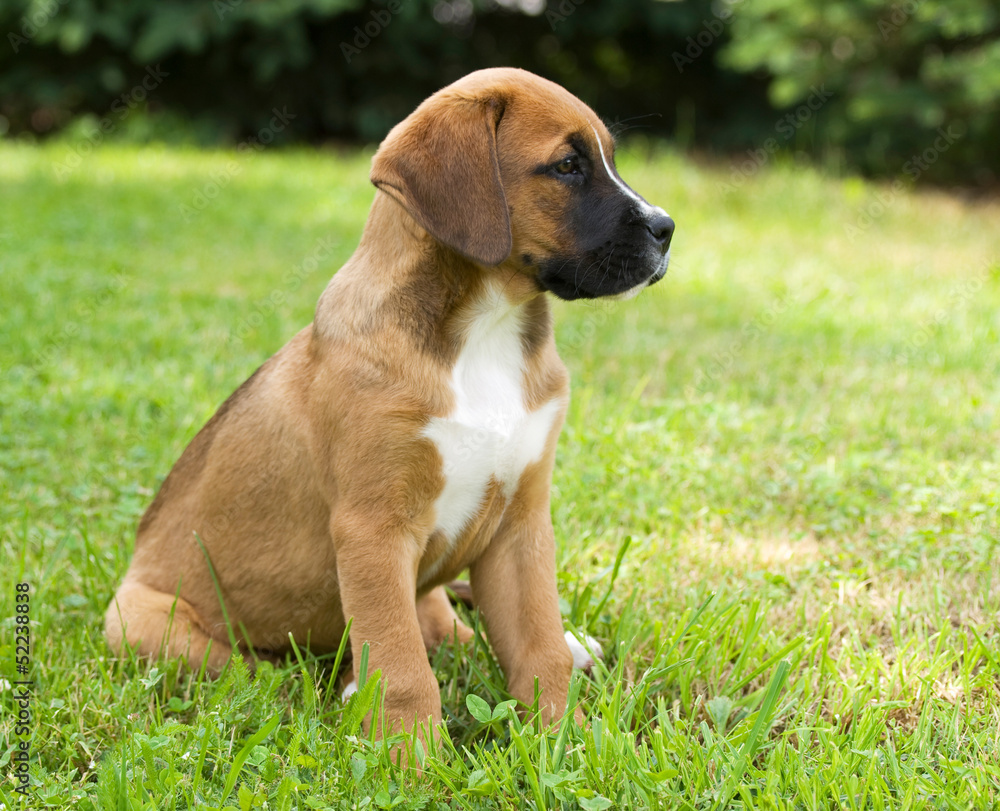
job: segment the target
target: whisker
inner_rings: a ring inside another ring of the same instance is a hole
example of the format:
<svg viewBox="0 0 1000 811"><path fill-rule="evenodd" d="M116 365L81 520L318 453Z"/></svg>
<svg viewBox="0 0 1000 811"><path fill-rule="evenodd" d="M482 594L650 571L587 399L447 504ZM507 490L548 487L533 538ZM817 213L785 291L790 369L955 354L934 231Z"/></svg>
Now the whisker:
<svg viewBox="0 0 1000 811"><path fill-rule="evenodd" d="M612 136L616 140L630 130L641 128L650 128L653 124L630 124L629 122L655 117L662 118L662 114L658 113L650 113L642 115L633 116L623 119L617 119L610 123L604 122Z"/></svg>

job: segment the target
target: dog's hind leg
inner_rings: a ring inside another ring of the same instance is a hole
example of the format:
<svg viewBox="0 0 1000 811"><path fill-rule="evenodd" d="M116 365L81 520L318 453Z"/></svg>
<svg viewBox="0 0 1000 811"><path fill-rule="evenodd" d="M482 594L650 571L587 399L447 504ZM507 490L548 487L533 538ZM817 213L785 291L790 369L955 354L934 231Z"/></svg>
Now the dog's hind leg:
<svg viewBox="0 0 1000 811"><path fill-rule="evenodd" d="M453 639L465 643L473 638L473 631L459 619L450 602L443 586L436 587L417 601L417 611L420 628L425 647L429 652L434 650L443 642Z"/></svg>
<svg viewBox="0 0 1000 811"><path fill-rule="evenodd" d="M157 591L139 582L126 580L113 598L105 615L105 632L110 647L118 654L124 653L126 643L138 656L183 658L192 669L200 669L204 661L209 674L216 675L220 674L231 658L233 651L229 642L213 638L204 631L197 613L193 607L181 597Z"/></svg>

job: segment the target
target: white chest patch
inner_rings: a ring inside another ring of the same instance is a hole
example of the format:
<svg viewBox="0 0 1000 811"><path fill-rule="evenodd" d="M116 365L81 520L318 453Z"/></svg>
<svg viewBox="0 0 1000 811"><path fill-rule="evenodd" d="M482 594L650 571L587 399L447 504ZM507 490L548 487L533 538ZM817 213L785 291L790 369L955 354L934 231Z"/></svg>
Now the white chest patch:
<svg viewBox="0 0 1000 811"><path fill-rule="evenodd" d="M455 406L449 416L431 419L423 433L434 442L442 458L445 486L436 501L436 530L441 531L451 547L471 518L480 510L491 480L497 480L508 500L513 495L524 468L541 458L545 444L561 406L557 398L533 412L526 412L522 386L523 371L520 311L512 306L497 292L481 301L469 324L466 341L453 368L451 383L455 397Z"/></svg>

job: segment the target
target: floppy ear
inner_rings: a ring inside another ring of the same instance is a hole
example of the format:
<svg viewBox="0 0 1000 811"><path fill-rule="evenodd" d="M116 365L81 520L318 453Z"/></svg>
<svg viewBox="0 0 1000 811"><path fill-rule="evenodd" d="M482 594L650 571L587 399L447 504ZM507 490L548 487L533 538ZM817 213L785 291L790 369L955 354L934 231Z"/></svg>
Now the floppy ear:
<svg viewBox="0 0 1000 811"><path fill-rule="evenodd" d="M436 239L476 262L496 266L509 256L513 244L507 202L501 182L495 132L503 113L503 105L498 99L476 99L440 94L430 98L390 131L374 157L370 177L372 183L402 205L415 220Z"/></svg>

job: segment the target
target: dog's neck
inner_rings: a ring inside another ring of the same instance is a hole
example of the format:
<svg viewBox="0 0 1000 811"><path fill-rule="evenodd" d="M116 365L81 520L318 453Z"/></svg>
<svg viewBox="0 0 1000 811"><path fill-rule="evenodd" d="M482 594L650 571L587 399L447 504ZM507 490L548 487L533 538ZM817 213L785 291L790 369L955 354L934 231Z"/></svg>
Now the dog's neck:
<svg viewBox="0 0 1000 811"><path fill-rule="evenodd" d="M509 327L509 318L521 323L525 353L532 354L551 333L551 319L547 299L533 279L514 266L483 267L434 240L399 204L381 192L377 192L357 250L337 274L322 295L316 312L315 329L321 337L340 326L368 325L388 318L414 335L421 346L446 361L453 360L464 343L484 330Z"/></svg>

